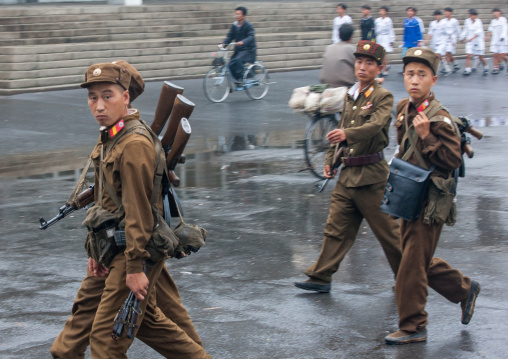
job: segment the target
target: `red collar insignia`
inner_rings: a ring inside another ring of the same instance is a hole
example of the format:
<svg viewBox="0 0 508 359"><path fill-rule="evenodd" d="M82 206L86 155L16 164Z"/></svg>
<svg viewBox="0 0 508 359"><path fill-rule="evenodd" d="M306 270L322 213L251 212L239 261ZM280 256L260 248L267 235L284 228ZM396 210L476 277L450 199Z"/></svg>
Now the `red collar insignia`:
<svg viewBox="0 0 508 359"><path fill-rule="evenodd" d="M122 119L116 123L109 131L110 138L113 138L123 127L124 129L125 124L123 119Z"/></svg>

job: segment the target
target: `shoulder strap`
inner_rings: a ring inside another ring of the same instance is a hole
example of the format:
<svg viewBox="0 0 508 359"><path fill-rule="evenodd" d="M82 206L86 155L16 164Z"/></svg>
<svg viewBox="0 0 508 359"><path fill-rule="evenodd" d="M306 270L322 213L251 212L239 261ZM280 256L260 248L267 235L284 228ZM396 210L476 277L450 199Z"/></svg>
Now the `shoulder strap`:
<svg viewBox="0 0 508 359"><path fill-rule="evenodd" d="M407 120L408 114L408 105L406 105L404 114L405 128L405 133L401 143L404 144L406 139L409 139L410 145L409 149L405 153L402 158L402 160L406 161L410 158L413 153L415 154L422 168L426 168L426 165L420 152L416 146L416 139L415 141L416 133L413 127L409 128Z"/></svg>
<svg viewBox="0 0 508 359"><path fill-rule="evenodd" d="M161 192L162 180L166 168L165 161L161 158L162 150L162 145L158 137L144 121L131 120L127 123L136 122L128 127L126 132L121 137L133 132L137 127L147 131L148 135L145 131L135 132L142 135L143 135L153 143L156 153L156 159L154 175L154 179L152 193L150 200L151 207L155 206L155 205ZM120 200L108 183L104 180L104 187L117 206L119 210L123 211L123 206ZM117 140L109 147L109 152L119 140L115 139ZM99 181L103 180L102 176Z"/></svg>
<svg viewBox="0 0 508 359"><path fill-rule="evenodd" d="M435 116L436 113L441 110L445 110L445 111L449 112L446 108L446 107L441 104L437 99L433 99L429 106L423 111L427 117L429 119Z"/></svg>

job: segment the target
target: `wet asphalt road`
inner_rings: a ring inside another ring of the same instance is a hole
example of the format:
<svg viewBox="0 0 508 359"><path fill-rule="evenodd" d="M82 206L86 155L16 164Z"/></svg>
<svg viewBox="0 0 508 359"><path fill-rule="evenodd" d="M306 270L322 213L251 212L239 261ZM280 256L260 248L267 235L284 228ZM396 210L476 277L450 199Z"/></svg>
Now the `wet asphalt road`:
<svg viewBox="0 0 508 359"><path fill-rule="evenodd" d="M319 71L274 73L272 87L266 99L252 102L244 93L234 93L222 104L211 104L203 97L200 80L174 81L185 88L184 95L197 104L190 121L194 131L187 149L188 163L176 170L182 178L182 186L178 191L188 221L198 223L208 229L207 245L189 258L168 261L168 267L179 287L182 297L208 352L216 359L424 358L502 358L506 356L508 321L508 256L507 214L508 174L506 167L508 128L503 125L508 115L507 75L463 78L461 74L439 79L435 90L437 97L457 115L468 115L478 125L485 125L483 141L473 140L476 156L467 161L467 177L460 181L458 198L459 218L455 227L445 227L436 254L481 283L482 291L477 302L474 318L468 326L460 325L460 307L429 291L429 335L427 343L393 347L383 345L383 337L397 329L397 313L392 288L394 281L380 247L367 226L363 225L356 243L335 275L331 294L313 294L296 289L292 283L305 278L302 272L318 255L332 187L318 195L314 187L315 179L305 171L301 146L306 119L286 107L293 87L316 83ZM49 358L49 348L69 315L72 303L86 268L82 211L45 231L39 231L37 218L42 215L47 219L64 203L97 137L97 127L87 108L84 89L0 97L0 306L0 358ZM148 123L152 121L161 82L147 83L147 91L135 103ZM393 92L397 102L404 96L404 88L396 65L385 86ZM159 354L136 341L128 352L131 358L159 358Z"/></svg>

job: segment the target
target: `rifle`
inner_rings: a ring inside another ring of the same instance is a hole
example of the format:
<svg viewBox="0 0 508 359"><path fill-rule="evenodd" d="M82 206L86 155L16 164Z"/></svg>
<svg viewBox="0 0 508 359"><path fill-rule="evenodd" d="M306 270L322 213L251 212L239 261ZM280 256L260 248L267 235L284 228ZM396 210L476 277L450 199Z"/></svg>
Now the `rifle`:
<svg viewBox="0 0 508 359"><path fill-rule="evenodd" d="M116 342L118 338L122 338L125 325L129 323L129 315L130 315L133 302L134 295L132 291L131 291L125 301L122 307L115 317L114 322L113 330L111 335L113 339Z"/></svg>
<svg viewBox="0 0 508 359"><path fill-rule="evenodd" d="M173 110L170 114L167 127L166 132L161 140L162 145L167 154L168 153L175 139L180 122L182 118L188 119L192 113L195 106L195 104L190 101L182 95L177 95L174 103Z"/></svg>
<svg viewBox="0 0 508 359"><path fill-rule="evenodd" d="M458 117L458 121L456 122L458 126L461 137L461 145L462 155L465 153L469 158L473 158L474 154L474 151L471 145L471 138L466 134L468 133L480 140L483 138L483 133L473 127L470 123L469 119L466 117ZM465 177L465 165L463 160L458 172L458 177Z"/></svg>
<svg viewBox="0 0 508 359"><path fill-rule="evenodd" d="M169 180L174 186L178 187L180 183L180 180L174 172L175 167L177 163L181 163L180 158L187 143L190 135L190 126L187 120L192 113L195 106L196 105L182 95L178 94L176 97L172 112L169 117L167 129L161 141L163 149L164 149L167 155L168 173ZM185 118L188 131L182 130L181 121ZM185 158L183 160L185 163Z"/></svg>
<svg viewBox="0 0 508 359"><path fill-rule="evenodd" d="M182 94L185 89L172 83L167 81L164 81L156 108L154 120L151 126L151 128L158 137L171 114L177 95Z"/></svg>
<svg viewBox="0 0 508 359"><path fill-rule="evenodd" d="M180 184L180 179L175 175L174 170L176 166L180 159L184 149L190 137L191 133L191 128L189 123L186 118L181 118L171 149L168 154L166 164L167 162L169 180L174 186L178 187Z"/></svg>
<svg viewBox="0 0 508 359"><path fill-rule="evenodd" d="M70 205L66 204L59 209L59 213L53 218L46 222L43 217L39 218L40 225L39 229L44 230L64 218L71 213L84 207L94 202L94 184L85 190L80 193L77 197L78 201L78 205Z"/></svg>
<svg viewBox="0 0 508 359"><path fill-rule="evenodd" d="M335 170L339 169L339 168L342 164L342 155L344 147L344 145L342 142L337 145L338 146L334 155L332 167L331 165L331 171L332 175ZM322 185L318 187L318 193L321 193L325 188L327 184L331 178L326 178L322 184Z"/></svg>

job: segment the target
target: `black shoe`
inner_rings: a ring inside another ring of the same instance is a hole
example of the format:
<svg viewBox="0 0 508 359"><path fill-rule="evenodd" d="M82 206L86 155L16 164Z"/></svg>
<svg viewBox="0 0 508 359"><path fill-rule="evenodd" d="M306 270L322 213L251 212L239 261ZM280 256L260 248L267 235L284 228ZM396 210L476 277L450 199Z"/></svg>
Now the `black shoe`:
<svg viewBox="0 0 508 359"><path fill-rule="evenodd" d="M471 284L471 290L468 296L465 300L461 301L462 315L461 322L466 325L469 323L473 315L475 306L475 302L480 292L481 288L480 284L472 279Z"/></svg>
<svg viewBox="0 0 508 359"><path fill-rule="evenodd" d="M310 280L299 282L294 282L294 285L298 288L311 291L315 291L321 293L329 293L331 288L331 284L324 284L327 282L322 282L323 284L317 282L311 279L308 279Z"/></svg>
<svg viewBox="0 0 508 359"><path fill-rule="evenodd" d="M397 331L385 337L385 343L391 345L397 345L414 343L426 341L427 337L427 332L424 328L421 332L411 333L401 330Z"/></svg>

